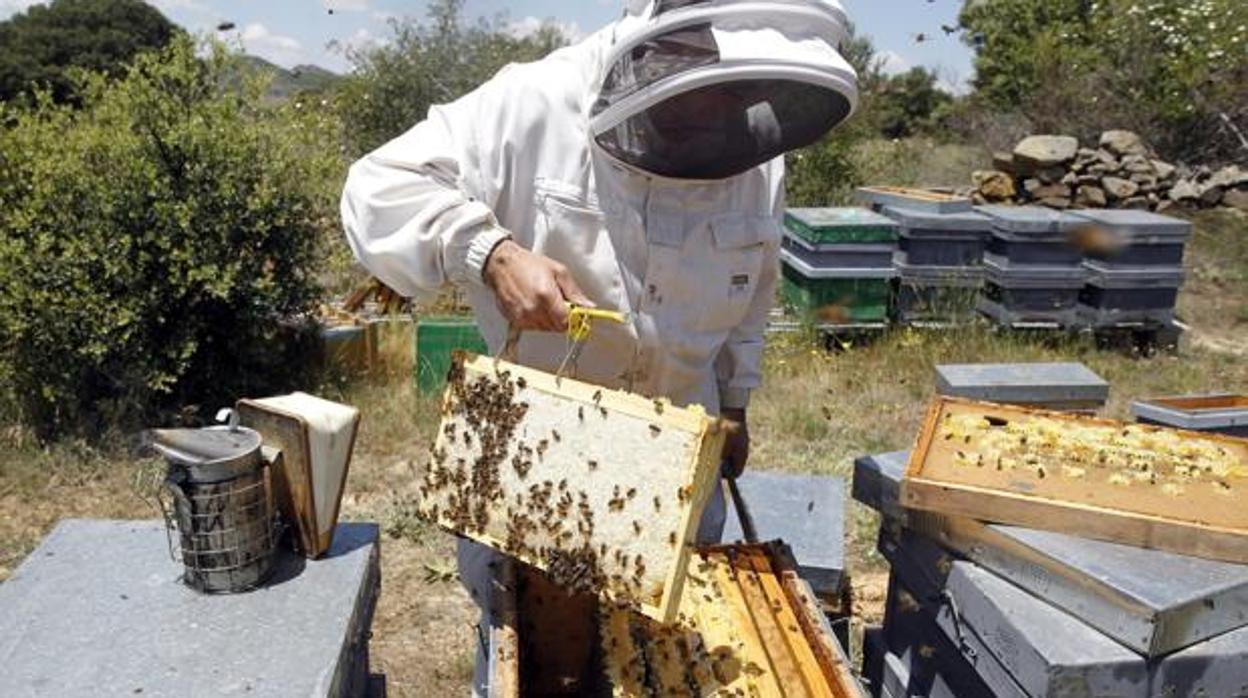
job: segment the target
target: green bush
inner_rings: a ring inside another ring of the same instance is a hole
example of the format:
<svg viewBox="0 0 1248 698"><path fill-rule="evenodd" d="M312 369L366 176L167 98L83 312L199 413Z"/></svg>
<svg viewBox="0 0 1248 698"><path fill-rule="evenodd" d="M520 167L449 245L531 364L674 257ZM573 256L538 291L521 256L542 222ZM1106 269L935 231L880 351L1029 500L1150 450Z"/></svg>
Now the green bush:
<svg viewBox="0 0 1248 698"><path fill-rule="evenodd" d="M264 104L261 83L238 86L236 59L215 46L200 58L191 40L179 39L161 53L141 55L118 82L93 73L81 79L82 109L58 107L45 92L31 109L4 111L0 139L0 372L5 412L35 428L42 438L114 427L127 428L183 408L214 409L240 394L255 394L287 385L300 376L314 326L298 323L319 297L316 275L331 229L337 229L336 198L342 167L332 124L314 110Z"/></svg>

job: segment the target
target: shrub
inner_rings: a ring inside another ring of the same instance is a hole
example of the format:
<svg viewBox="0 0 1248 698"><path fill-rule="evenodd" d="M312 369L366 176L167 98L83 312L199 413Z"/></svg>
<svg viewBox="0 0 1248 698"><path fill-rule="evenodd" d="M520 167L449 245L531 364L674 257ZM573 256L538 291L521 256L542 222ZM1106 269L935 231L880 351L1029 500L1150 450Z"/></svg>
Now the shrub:
<svg viewBox="0 0 1248 698"><path fill-rule="evenodd" d="M258 81L239 87L237 62L217 45L199 59L192 41L182 38L158 54L142 54L119 82L94 73L81 78L82 109L58 107L45 91L30 110L6 110L0 140L0 360L6 411L35 428L42 438L115 426L126 428L184 406L218 407L236 396L275 389L299 377L310 329L293 330L318 297L316 274L329 228L335 227L340 157L326 139L335 130L317 112L264 104Z"/></svg>

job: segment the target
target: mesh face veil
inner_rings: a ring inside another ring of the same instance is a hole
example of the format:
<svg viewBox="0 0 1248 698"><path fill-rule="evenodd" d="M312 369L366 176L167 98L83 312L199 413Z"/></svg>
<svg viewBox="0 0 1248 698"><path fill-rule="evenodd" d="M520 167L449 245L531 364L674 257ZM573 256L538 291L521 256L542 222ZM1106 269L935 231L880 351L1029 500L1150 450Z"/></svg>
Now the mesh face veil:
<svg viewBox="0 0 1248 698"><path fill-rule="evenodd" d="M591 117L591 129L599 146L624 163L653 174L679 179L712 180L732 177L794 149L808 145L849 117L857 103L856 75L836 49L845 36L845 16L838 3L825 0L775 0L768 2L733 0L659 0L634 9L638 16L616 39Z"/></svg>

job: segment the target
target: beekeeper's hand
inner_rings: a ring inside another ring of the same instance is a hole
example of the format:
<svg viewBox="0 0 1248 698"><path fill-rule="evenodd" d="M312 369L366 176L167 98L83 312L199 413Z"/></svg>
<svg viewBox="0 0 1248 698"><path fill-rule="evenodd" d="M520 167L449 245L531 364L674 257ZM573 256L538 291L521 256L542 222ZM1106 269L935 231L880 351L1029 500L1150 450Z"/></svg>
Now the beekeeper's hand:
<svg viewBox="0 0 1248 698"><path fill-rule="evenodd" d="M743 473L749 457L750 441L747 419L746 410L739 408L723 408L721 412L721 417L734 422L734 427L729 432L724 446L723 463L721 473L723 477L735 479Z"/></svg>
<svg viewBox="0 0 1248 698"><path fill-rule="evenodd" d="M594 307L563 264L542 255L530 252L511 240L504 240L495 247L486 262L483 277L487 285L494 291L499 309L515 330L562 331L567 327L569 304Z"/></svg>

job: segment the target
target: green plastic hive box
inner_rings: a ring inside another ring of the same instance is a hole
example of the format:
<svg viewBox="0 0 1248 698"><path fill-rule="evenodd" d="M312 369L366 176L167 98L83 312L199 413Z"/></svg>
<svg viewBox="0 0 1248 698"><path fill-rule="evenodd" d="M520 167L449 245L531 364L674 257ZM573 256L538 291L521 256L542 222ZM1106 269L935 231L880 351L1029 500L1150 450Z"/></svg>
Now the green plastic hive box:
<svg viewBox="0 0 1248 698"><path fill-rule="evenodd" d="M785 226L789 231L810 243L823 245L831 244L880 243L895 242L898 238L897 224L888 218L863 208L793 208L785 212Z"/></svg>
<svg viewBox="0 0 1248 698"><path fill-rule="evenodd" d="M420 393L428 395L440 392L445 385L446 377L451 365L452 354L456 349L481 354L487 353L488 349L473 318L466 316L432 316L418 320L416 324L415 355L417 387Z"/></svg>
<svg viewBox="0 0 1248 698"><path fill-rule="evenodd" d="M844 278L810 279L803 277L785 264L783 268L782 297L787 308L793 313L807 317L817 322L838 324L875 323L885 322L888 318L892 282L886 278Z"/></svg>

